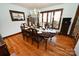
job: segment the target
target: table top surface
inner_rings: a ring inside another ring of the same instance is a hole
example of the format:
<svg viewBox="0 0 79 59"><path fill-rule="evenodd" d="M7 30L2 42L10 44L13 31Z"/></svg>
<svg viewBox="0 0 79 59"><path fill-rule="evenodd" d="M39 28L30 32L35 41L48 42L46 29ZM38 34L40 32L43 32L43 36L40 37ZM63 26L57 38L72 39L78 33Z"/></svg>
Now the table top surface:
<svg viewBox="0 0 79 59"><path fill-rule="evenodd" d="M39 35L49 38L47 37L52 37L59 31L55 29L47 29L37 28L33 28L36 29L38 34L41 34ZM25 30L27 30L33 27L25 27Z"/></svg>
<svg viewBox="0 0 79 59"><path fill-rule="evenodd" d="M39 31L37 32L39 33L46 32L55 33L59 31L55 29L46 29L38 28L34 28ZM32 27L25 27L25 31L26 30L30 28Z"/></svg>
<svg viewBox="0 0 79 59"><path fill-rule="evenodd" d="M58 31L54 29L43 29L37 28L39 34L40 33L45 32L56 33Z"/></svg>

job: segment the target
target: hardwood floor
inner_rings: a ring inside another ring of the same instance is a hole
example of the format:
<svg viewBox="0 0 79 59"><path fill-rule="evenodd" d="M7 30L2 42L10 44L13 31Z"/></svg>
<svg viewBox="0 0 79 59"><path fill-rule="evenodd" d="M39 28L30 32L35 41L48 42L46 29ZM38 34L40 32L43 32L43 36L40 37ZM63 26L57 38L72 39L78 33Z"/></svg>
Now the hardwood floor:
<svg viewBox="0 0 79 59"><path fill-rule="evenodd" d="M27 43L27 40L23 40L22 34L18 34L7 38L6 37L4 41L5 41L9 51L12 56L13 54L17 56L71 56L75 55L74 48L73 50L74 46L74 42L73 39L68 37L69 36L58 35L54 36L54 39L56 39L56 42L53 46L53 43L49 41L48 40L47 50L45 50L44 45L45 44L41 43L38 50L36 45L38 44L34 43L32 46L31 42L31 38L27 38L29 39Z"/></svg>

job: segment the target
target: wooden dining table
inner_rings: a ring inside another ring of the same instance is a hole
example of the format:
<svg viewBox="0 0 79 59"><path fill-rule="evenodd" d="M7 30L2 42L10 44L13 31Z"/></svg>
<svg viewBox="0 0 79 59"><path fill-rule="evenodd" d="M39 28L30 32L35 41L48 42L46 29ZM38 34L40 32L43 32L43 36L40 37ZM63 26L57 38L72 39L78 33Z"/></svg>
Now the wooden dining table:
<svg viewBox="0 0 79 59"><path fill-rule="evenodd" d="M58 30L52 29L41 29L37 28L37 31L39 32L37 32L39 35L44 37L45 41L45 48L47 51L47 43L49 38L51 38L56 35L57 31Z"/></svg>
<svg viewBox="0 0 79 59"><path fill-rule="evenodd" d="M38 34L43 37L44 37L45 43L45 48L47 51L47 42L49 38L51 38L56 35L57 31L58 30L52 29L46 29L38 28L34 28L32 29L36 29ZM26 27L25 30L27 30L33 27Z"/></svg>

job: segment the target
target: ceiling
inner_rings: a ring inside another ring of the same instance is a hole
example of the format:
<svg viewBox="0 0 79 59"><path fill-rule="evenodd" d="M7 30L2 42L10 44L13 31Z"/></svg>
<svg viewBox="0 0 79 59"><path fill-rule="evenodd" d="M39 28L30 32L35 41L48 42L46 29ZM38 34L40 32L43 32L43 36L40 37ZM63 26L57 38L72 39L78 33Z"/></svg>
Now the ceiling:
<svg viewBox="0 0 79 59"><path fill-rule="evenodd" d="M13 3L15 4L29 9L39 8L43 8L55 5L63 4L61 3Z"/></svg>

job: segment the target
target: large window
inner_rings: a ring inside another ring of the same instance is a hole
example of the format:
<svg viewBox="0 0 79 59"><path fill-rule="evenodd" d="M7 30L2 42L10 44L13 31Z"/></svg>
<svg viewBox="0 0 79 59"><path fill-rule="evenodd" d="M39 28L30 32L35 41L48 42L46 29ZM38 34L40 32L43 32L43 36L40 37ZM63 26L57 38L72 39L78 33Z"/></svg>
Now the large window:
<svg viewBox="0 0 79 59"><path fill-rule="evenodd" d="M39 21L39 25L41 25L41 22L43 27L44 27L45 23L47 23L51 26L53 27L51 28L58 29L59 29L60 25L61 18L63 10L64 9L56 9L58 10L54 10L41 12L39 17L40 17Z"/></svg>
<svg viewBox="0 0 79 59"><path fill-rule="evenodd" d="M39 16L39 25L42 26L42 13L40 13Z"/></svg>
<svg viewBox="0 0 79 59"><path fill-rule="evenodd" d="M47 21L47 13L43 13L43 28L44 28Z"/></svg>
<svg viewBox="0 0 79 59"><path fill-rule="evenodd" d="M53 28L59 28L59 24L60 26L59 22L60 23L61 11L57 11L54 13L54 17Z"/></svg>
<svg viewBox="0 0 79 59"><path fill-rule="evenodd" d="M51 23L51 14L53 13L49 12L48 15L48 23Z"/></svg>

